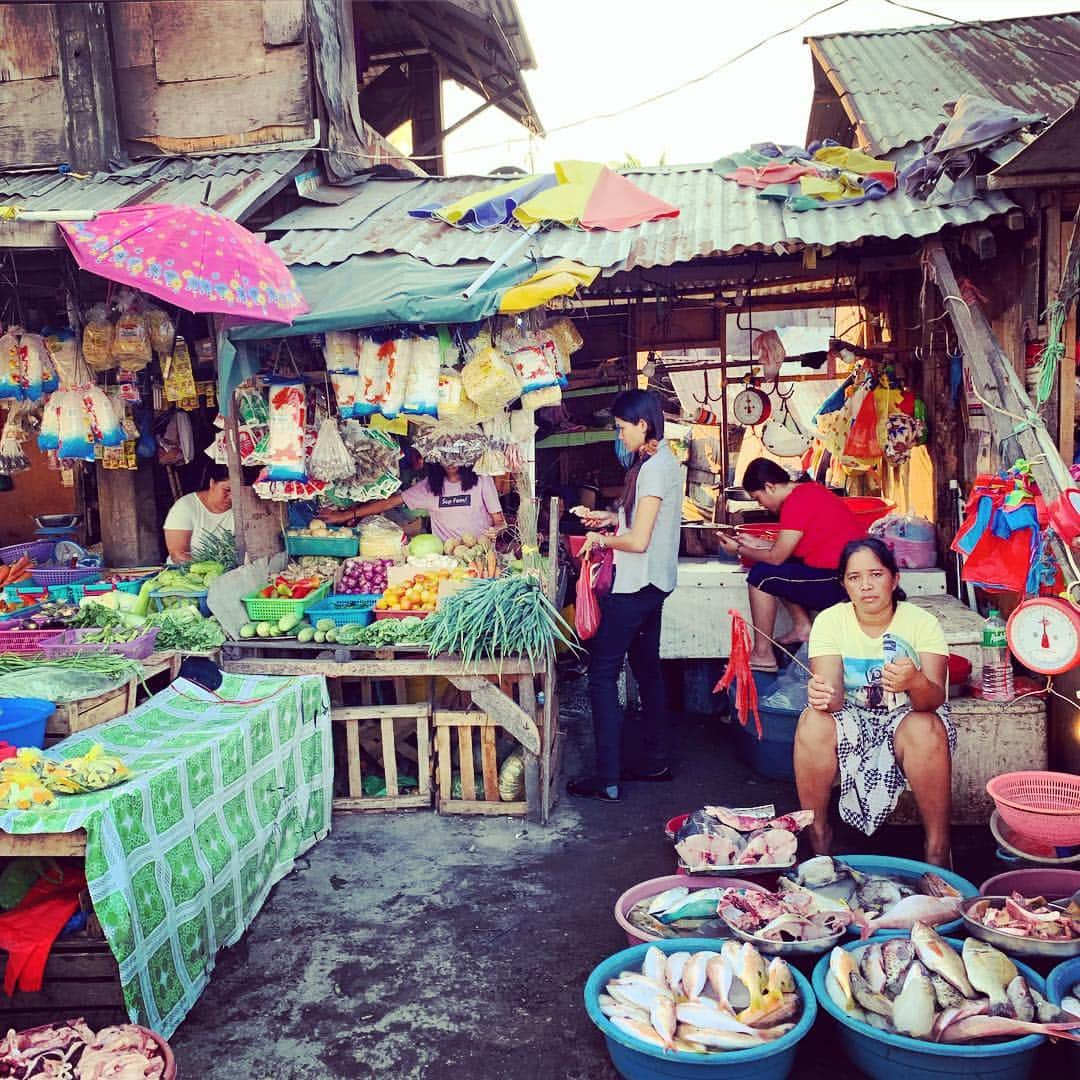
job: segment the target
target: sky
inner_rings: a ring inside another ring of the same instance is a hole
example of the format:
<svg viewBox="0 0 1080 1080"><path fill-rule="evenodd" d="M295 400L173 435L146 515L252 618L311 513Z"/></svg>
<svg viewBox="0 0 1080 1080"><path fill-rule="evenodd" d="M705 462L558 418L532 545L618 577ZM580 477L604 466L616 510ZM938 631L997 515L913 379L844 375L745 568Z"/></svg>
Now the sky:
<svg viewBox="0 0 1080 1080"><path fill-rule="evenodd" d="M556 160L577 158L619 164L631 157L644 165L702 163L758 141L803 144L812 93L811 59L804 36L854 30L931 24L938 20L880 0L544 0L516 0L538 65L524 76L548 137L534 140L508 116L491 108L447 138L447 171L452 174L486 173L502 165L548 171ZM1080 0L912 0L912 5L955 20L986 20L1078 10ZM481 99L456 84L444 83L444 119L447 125L471 110ZM705 74L767 37L769 42L706 78L642 107L628 108ZM621 115L574 123L614 111Z"/></svg>

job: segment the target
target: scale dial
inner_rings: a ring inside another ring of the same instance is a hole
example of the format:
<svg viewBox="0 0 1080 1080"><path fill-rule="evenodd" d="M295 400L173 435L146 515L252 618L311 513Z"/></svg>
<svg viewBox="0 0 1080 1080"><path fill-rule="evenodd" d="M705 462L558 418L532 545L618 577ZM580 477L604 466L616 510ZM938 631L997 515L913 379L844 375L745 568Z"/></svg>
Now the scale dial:
<svg viewBox="0 0 1080 1080"><path fill-rule="evenodd" d="M753 427L767 420L771 414L771 403L768 396L757 387L746 387L735 396L732 403L732 412L737 422L744 427Z"/></svg>
<svg viewBox="0 0 1080 1080"><path fill-rule="evenodd" d="M1068 601L1057 597L1037 597L1022 602L1009 618L1007 626L1007 639L1010 650L1025 667L1043 675L1057 675L1080 665L1080 609Z"/></svg>

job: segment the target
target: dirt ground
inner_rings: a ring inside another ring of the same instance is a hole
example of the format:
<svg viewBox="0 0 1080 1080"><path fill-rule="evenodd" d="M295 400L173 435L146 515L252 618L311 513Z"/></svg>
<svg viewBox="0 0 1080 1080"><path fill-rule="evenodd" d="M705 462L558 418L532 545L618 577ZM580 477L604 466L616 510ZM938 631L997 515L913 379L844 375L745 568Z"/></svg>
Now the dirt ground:
<svg viewBox="0 0 1080 1080"><path fill-rule="evenodd" d="M335 815L332 832L277 886L240 945L223 953L204 996L171 1040L183 1080L322 1080L327 1079L616 1080L602 1039L585 1014L581 990L594 964L627 944L611 913L619 893L643 879L674 872L674 854L662 828L667 818L711 802L744 805L774 802L780 812L796 808L794 785L761 779L738 760L732 749L732 727L718 719L675 715L675 783L626 785L619 805L562 798L548 828L506 818L440 817L431 813ZM565 685L562 725L569 740L567 775L575 775L592 739L580 680ZM958 830L955 868L977 884L999 869L987 829ZM837 1076L837 1047L826 1017L801 1047L795 1077L811 1080ZM840 849L920 857L921 829L884 829L871 841L840 829ZM859 1077L854 1067L844 1064L842 1076Z"/></svg>

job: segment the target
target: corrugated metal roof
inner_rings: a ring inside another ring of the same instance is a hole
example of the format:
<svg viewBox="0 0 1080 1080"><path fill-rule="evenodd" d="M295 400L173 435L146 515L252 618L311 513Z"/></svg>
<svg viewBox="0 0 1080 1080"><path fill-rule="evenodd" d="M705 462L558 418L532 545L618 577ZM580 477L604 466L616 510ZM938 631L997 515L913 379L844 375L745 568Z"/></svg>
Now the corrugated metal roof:
<svg viewBox="0 0 1080 1080"><path fill-rule="evenodd" d="M239 220L267 193L293 172L305 157L306 151L299 149L258 154L221 155L187 159L162 159L135 165L109 173L97 173L85 179L69 174L49 173L18 173L0 174L0 204L14 205L25 211L103 210L150 202L196 205L202 201L209 185L208 204L230 218Z"/></svg>
<svg viewBox="0 0 1080 1080"><path fill-rule="evenodd" d="M1080 92L1080 16L1079 12L995 21L837 34L808 38L816 59L840 94L847 113L877 152L886 152L929 135L946 116L943 106L969 91L1027 111L1045 112L1051 121L1071 106Z"/></svg>
<svg viewBox="0 0 1080 1080"><path fill-rule="evenodd" d="M777 201L758 198L756 191L725 180L705 165L646 171L625 171L642 189L680 208L680 216L617 232L549 228L537 236L530 249L539 258L568 258L603 268L605 275L640 267L671 266L702 258L739 254L746 251L794 251L808 245L829 246L851 244L866 238L920 237L937 233L946 226L972 224L1012 209L1015 204L999 193L988 193L964 205L940 207L917 202L898 191L884 199L856 206L792 212ZM452 228L437 220L410 217L407 210L433 203L442 204L505 181L505 177L459 177L404 181L371 179L351 200L338 206L301 207L266 227L268 232L285 231L272 245L289 264L334 266L353 255L389 252L408 254L439 267L465 260L497 261L518 235L505 229L481 233Z"/></svg>
<svg viewBox="0 0 1080 1080"><path fill-rule="evenodd" d="M1014 186L1021 186L1024 179L1044 173L1080 173L1080 102L1060 117L1036 138L1017 152L990 175L1001 180L1008 180Z"/></svg>

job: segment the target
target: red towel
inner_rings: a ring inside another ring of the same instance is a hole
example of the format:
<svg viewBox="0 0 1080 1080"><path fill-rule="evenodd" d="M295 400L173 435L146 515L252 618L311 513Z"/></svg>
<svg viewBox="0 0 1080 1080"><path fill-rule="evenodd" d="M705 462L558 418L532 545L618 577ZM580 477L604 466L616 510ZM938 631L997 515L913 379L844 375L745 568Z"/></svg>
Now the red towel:
<svg viewBox="0 0 1080 1080"><path fill-rule="evenodd" d="M63 928L79 907L79 894L86 885L85 874L80 866L65 866L60 883L39 877L16 908L0 916L0 947L9 953L4 979L4 990L10 997L18 987L24 991L39 991L42 986L45 965L52 946Z"/></svg>

